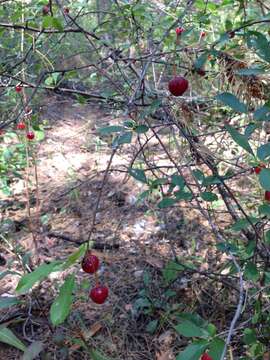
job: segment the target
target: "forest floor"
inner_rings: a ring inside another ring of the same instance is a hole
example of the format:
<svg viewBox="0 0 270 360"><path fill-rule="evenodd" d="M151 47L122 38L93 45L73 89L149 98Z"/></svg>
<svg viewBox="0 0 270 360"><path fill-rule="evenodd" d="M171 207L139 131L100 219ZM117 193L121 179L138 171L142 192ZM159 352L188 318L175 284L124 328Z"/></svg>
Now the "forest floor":
<svg viewBox="0 0 270 360"><path fill-rule="evenodd" d="M89 359L88 348L96 349L109 359L130 360L172 360L187 343L186 339L176 334L173 327L176 323L176 313L183 311L197 312L203 317L213 322L221 330L227 327L229 306L233 306L233 296L225 309L223 291L209 279L204 281L197 273L183 272L169 287L165 280L170 274L168 267L165 273L164 268L173 255L172 246L179 257L187 259L201 259L200 271L207 271L209 263L217 263L217 258L210 229L194 209L178 207L166 212L166 220L154 208L149 210L144 203L137 203L136 199L142 189L139 183L127 177L125 172L111 171L102 192L102 199L97 214L97 220L92 239L96 244L111 245L103 250L94 250L101 260L100 280L108 285L110 293L108 301L103 305L95 305L88 297L90 287L94 280L82 271L79 263L67 271L53 274L34 289L32 295L25 295L22 304L0 311L0 324L8 325L26 345L40 339L46 346L41 359ZM78 243L86 240L91 226L91 222L102 180L111 153L110 148L97 137L97 127L117 124L119 119L113 118L109 112L92 104L80 105L71 99L56 95L50 97L48 103L41 106L41 120L47 123L46 137L37 148L40 206L40 213L43 225L42 231L38 236L38 251L41 262L49 262L56 259L64 259L78 249ZM24 181L19 179L13 186L14 196L1 199L5 216L13 221L9 242L22 246L28 252L34 248L29 231L25 203ZM71 272L76 274L77 288L71 315L64 324L53 329L47 324L50 306L64 277ZM15 296L15 290L19 277L15 272L22 272L18 261L5 245L1 251L8 264L0 266L0 273L8 268L13 272L1 279L0 296ZM135 150L130 146L121 151L113 158L113 169L128 167ZM20 359L21 353L14 348L0 343L0 359ZM31 192L34 218L35 193Z"/></svg>

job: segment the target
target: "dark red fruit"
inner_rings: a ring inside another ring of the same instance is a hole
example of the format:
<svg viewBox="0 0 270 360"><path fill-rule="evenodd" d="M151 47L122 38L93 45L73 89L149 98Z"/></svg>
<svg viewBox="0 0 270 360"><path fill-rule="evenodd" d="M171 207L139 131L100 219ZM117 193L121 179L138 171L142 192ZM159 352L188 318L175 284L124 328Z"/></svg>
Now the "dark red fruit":
<svg viewBox="0 0 270 360"><path fill-rule="evenodd" d="M199 74L201 76L205 76L206 74L205 70L201 69L197 69L196 71L198 75Z"/></svg>
<svg viewBox="0 0 270 360"><path fill-rule="evenodd" d="M270 202L270 191L265 191L265 201L266 201Z"/></svg>
<svg viewBox="0 0 270 360"><path fill-rule="evenodd" d="M4 130L0 129L0 136L4 135Z"/></svg>
<svg viewBox="0 0 270 360"><path fill-rule="evenodd" d="M22 90L22 86L20 85L16 85L15 87L15 91L18 93L20 93Z"/></svg>
<svg viewBox="0 0 270 360"><path fill-rule="evenodd" d="M257 174L259 174L260 173L262 169L266 167L264 164L261 164L253 168L253 172Z"/></svg>
<svg viewBox="0 0 270 360"><path fill-rule="evenodd" d="M108 296L109 292L108 288L105 286L97 286L91 290L89 295L93 302L97 303L98 304L103 304L106 300Z"/></svg>
<svg viewBox="0 0 270 360"><path fill-rule="evenodd" d="M206 36L206 32L204 31L202 31L200 35L201 37L205 37Z"/></svg>
<svg viewBox="0 0 270 360"><path fill-rule="evenodd" d="M234 38L235 36L235 32L234 31L230 31L228 34L229 38Z"/></svg>
<svg viewBox="0 0 270 360"><path fill-rule="evenodd" d="M45 5L45 7L44 5L42 11L44 16L48 15L50 11L50 6L49 5Z"/></svg>
<svg viewBox="0 0 270 360"><path fill-rule="evenodd" d="M175 96L181 96L188 88L188 81L183 77L179 76L175 76L172 80L169 81L168 88L171 94Z"/></svg>
<svg viewBox="0 0 270 360"><path fill-rule="evenodd" d="M65 7L64 9L64 13L67 14L69 14L69 10L70 11L68 7Z"/></svg>
<svg viewBox="0 0 270 360"><path fill-rule="evenodd" d="M30 131L26 134L27 139L30 140L32 140L36 137L35 136L34 132Z"/></svg>
<svg viewBox="0 0 270 360"><path fill-rule="evenodd" d="M201 358L201 360L213 360L211 356L210 356L206 353L204 353Z"/></svg>
<svg viewBox="0 0 270 360"><path fill-rule="evenodd" d="M17 125L17 129L20 130L24 130L26 128L26 124L23 122L19 122Z"/></svg>
<svg viewBox="0 0 270 360"><path fill-rule="evenodd" d="M82 264L81 264L83 271L93 274L94 273L98 270L99 266L99 261L98 257L90 253L92 252L88 251L85 255L82 261Z"/></svg>
<svg viewBox="0 0 270 360"><path fill-rule="evenodd" d="M184 28L181 27L177 27L175 31L177 36L179 36L184 32Z"/></svg>

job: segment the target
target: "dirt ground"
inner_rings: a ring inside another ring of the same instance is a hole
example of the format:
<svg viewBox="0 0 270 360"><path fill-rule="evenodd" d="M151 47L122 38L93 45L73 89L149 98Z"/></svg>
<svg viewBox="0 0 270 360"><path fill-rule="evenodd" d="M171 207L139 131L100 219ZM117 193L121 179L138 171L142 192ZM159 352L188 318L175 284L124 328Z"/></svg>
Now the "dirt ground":
<svg viewBox="0 0 270 360"><path fill-rule="evenodd" d="M199 257L205 259L202 270L207 270L207 264L215 258L215 251L211 249L212 243L210 231L195 211L180 207L166 212L166 223L163 215L154 209L149 209L144 202L136 203L136 199L142 189L140 184L127 177L125 171L111 171L104 189L92 240L97 244L107 247L103 250L93 250L101 259L100 279L108 285L110 293L108 301L102 306L94 305L87 296L93 279L81 271L79 263L63 273L54 273L33 290L32 295L24 295L22 304L0 312L0 324L8 325L27 346L37 339L46 344L41 359L90 359L87 347L104 353L109 358L123 360L166 360L175 359L175 355L187 342L173 331L175 312L188 309L216 319L217 311L221 329L224 324L226 310L220 307L219 299L213 296L213 291L207 291L209 283L202 285L198 276L183 275L171 286L176 296L166 300L165 294L168 289L162 281L162 269L173 255L171 244L175 244L176 254L186 259ZM97 127L118 123L119 118L112 117L110 112L91 104L81 105L70 99L55 95L50 98L49 103L40 107L41 121L46 121L46 138L38 147L37 152L41 217L43 225L38 237L39 258L41 262L64 259L78 248L78 243L87 240L93 214L105 169L110 156L110 147L97 136ZM4 216L14 221L9 242L30 251L34 247L29 233L25 205L25 193L23 179L14 184L14 196L0 200L4 205ZM76 274L77 288L71 315L63 325L53 329L49 326L47 318L51 304L63 279L71 272ZM12 273L1 279L0 295L14 296L19 276ZM134 150L131 145L128 150L121 150L114 158L112 168L123 170L131 161ZM2 252L8 264L0 267L0 273L8 268L13 271L22 272L17 259L3 246ZM22 353L0 342L0 359L20 359ZM144 300L146 291L153 302L151 307L137 305ZM147 328L149 321L161 320L154 332ZM35 205L35 194L32 190L32 205ZM220 298L225 294L220 291Z"/></svg>

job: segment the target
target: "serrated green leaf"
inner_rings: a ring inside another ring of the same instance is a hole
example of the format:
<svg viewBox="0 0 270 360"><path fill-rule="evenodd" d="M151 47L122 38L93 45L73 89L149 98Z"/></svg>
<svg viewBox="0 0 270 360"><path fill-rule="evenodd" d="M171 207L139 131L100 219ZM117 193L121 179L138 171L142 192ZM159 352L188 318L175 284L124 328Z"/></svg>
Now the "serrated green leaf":
<svg viewBox="0 0 270 360"><path fill-rule="evenodd" d="M260 274L255 264L251 262L248 262L245 267L244 274L245 278L247 279L255 282L259 280L260 276Z"/></svg>
<svg viewBox="0 0 270 360"><path fill-rule="evenodd" d="M158 207L161 208L166 208L174 205L177 201L176 199L167 197L168 198L164 198L158 203Z"/></svg>
<svg viewBox="0 0 270 360"><path fill-rule="evenodd" d="M235 142L241 147L251 154L254 155L253 151L248 141L248 138L244 135L240 133L235 129L232 127L228 125L225 125L226 130L227 130Z"/></svg>
<svg viewBox="0 0 270 360"><path fill-rule="evenodd" d="M55 261L49 264L43 264L41 265L36 269L32 272L23 276L20 280L17 286L16 291L17 293L21 294L26 292L33 287L34 284L44 279L51 273L59 270L60 268L61 261Z"/></svg>
<svg viewBox="0 0 270 360"><path fill-rule="evenodd" d="M173 176L172 174L171 180L172 184L176 185L174 186L180 186L178 187L183 188L185 185L185 180L183 176L178 175L174 174Z"/></svg>
<svg viewBox="0 0 270 360"><path fill-rule="evenodd" d="M270 191L270 169L264 169L264 168L260 171L259 176L259 181L261 185L265 190Z"/></svg>
<svg viewBox="0 0 270 360"><path fill-rule="evenodd" d="M12 346L22 351L24 351L26 350L26 346L22 343L20 339L19 340L10 329L6 328L1 328L0 331L0 342L2 342Z"/></svg>
<svg viewBox="0 0 270 360"><path fill-rule="evenodd" d="M140 169L138 169L130 168L128 172L131 176L135 178L135 179L144 183L147 184L147 179L144 171Z"/></svg>
<svg viewBox="0 0 270 360"><path fill-rule="evenodd" d="M245 330L244 328L244 333L243 340L246 345L250 345L256 343L257 341L256 333L255 329L246 328Z"/></svg>
<svg viewBox="0 0 270 360"><path fill-rule="evenodd" d="M208 341L206 340L197 340L199 341L194 341L192 344L188 345L184 351L179 354L176 358L176 360L199 360L201 356L204 352L206 349L208 345Z"/></svg>
<svg viewBox="0 0 270 360"><path fill-rule="evenodd" d="M205 201L212 202L218 200L218 196L215 194L211 192L209 192L205 191L207 192L202 192L200 195L203 200Z"/></svg>
<svg viewBox="0 0 270 360"><path fill-rule="evenodd" d="M55 326L60 324L63 323L69 314L71 309L71 307L73 300L73 292L75 284L75 279L74 275L69 275L66 279L63 285L61 286L59 294L54 301L50 309L50 319L53 325Z"/></svg>
<svg viewBox="0 0 270 360"><path fill-rule="evenodd" d="M225 346L225 342L223 340L219 338L216 338L212 340L209 345L208 352L209 356L211 356L213 360L220 360L222 354Z"/></svg>
<svg viewBox="0 0 270 360"><path fill-rule="evenodd" d="M234 111L242 113L247 113L248 111L247 106L243 103L240 102L235 95L232 94L227 92L225 92L216 96L216 98L217 100L222 102L226 105L233 109Z"/></svg>
<svg viewBox="0 0 270 360"><path fill-rule="evenodd" d="M257 150L257 156L260 160L264 161L265 160L269 157L270 157L270 143L268 143L261 145Z"/></svg>
<svg viewBox="0 0 270 360"><path fill-rule="evenodd" d="M63 269L64 270L71 266L85 253L87 246L86 242L85 244L82 244L77 251L70 255L68 258L64 263L62 267Z"/></svg>
<svg viewBox="0 0 270 360"><path fill-rule="evenodd" d="M208 338L210 334L209 333L206 329L203 328L198 326L194 323L188 320L183 320L181 323L176 326L175 327L176 331L181 335L185 336L186 337L195 337Z"/></svg>

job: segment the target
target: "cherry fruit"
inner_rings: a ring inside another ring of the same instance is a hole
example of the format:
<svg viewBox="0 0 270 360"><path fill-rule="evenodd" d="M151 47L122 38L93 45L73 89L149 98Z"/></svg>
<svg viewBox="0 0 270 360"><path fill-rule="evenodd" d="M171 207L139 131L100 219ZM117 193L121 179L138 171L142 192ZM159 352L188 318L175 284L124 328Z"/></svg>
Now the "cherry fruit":
<svg viewBox="0 0 270 360"><path fill-rule="evenodd" d="M202 76L203 78L206 74L206 73L204 69L197 69L196 71L198 75Z"/></svg>
<svg viewBox="0 0 270 360"><path fill-rule="evenodd" d="M45 5L45 7L44 5L42 11L44 16L48 15L50 11L50 6L49 5Z"/></svg>
<svg viewBox="0 0 270 360"><path fill-rule="evenodd" d="M103 304L106 300L109 294L109 291L107 287L105 286L101 286L99 285L97 286L91 290L89 295L93 302L97 303L98 304Z"/></svg>
<svg viewBox="0 0 270 360"><path fill-rule="evenodd" d="M180 76L176 76L171 80L169 81L168 88L171 94L175 96L181 96L188 88L188 82L184 77Z"/></svg>
<svg viewBox="0 0 270 360"><path fill-rule="evenodd" d="M205 31L201 31L200 37L205 37L206 36L206 32Z"/></svg>
<svg viewBox="0 0 270 360"><path fill-rule="evenodd" d="M88 251L87 252L84 257L81 264L83 271L87 272L85 273L90 273L92 274L96 272L98 270L99 266L99 261L98 257L90 253L92 252Z"/></svg>
<svg viewBox="0 0 270 360"><path fill-rule="evenodd" d="M17 129L20 130L24 130L26 128L26 124L23 122L19 122L17 125Z"/></svg>
<svg viewBox="0 0 270 360"><path fill-rule="evenodd" d="M257 174L259 174L260 173L262 169L266 167L264 164L261 164L253 168L253 172Z"/></svg>
<svg viewBox="0 0 270 360"><path fill-rule="evenodd" d="M270 191L265 191L265 201L266 201L270 202Z"/></svg>
<svg viewBox="0 0 270 360"><path fill-rule="evenodd" d="M201 360L213 360L211 356L210 356L206 353L204 353L201 358Z"/></svg>
<svg viewBox="0 0 270 360"><path fill-rule="evenodd" d="M64 9L64 13L67 14L69 14L69 10L70 11L68 7L65 7Z"/></svg>
<svg viewBox="0 0 270 360"><path fill-rule="evenodd" d="M228 34L229 38L234 38L235 36L235 32L234 31L230 31Z"/></svg>
<svg viewBox="0 0 270 360"><path fill-rule="evenodd" d="M20 93L22 90L22 86L20 85L16 85L15 87L15 91L18 93Z"/></svg>
<svg viewBox="0 0 270 360"><path fill-rule="evenodd" d="M177 27L175 31L177 36L179 36L184 32L184 28L181 27Z"/></svg>
<svg viewBox="0 0 270 360"><path fill-rule="evenodd" d="M27 132L26 136L28 140L33 140L35 137L35 135L33 131L28 131L30 132Z"/></svg>

